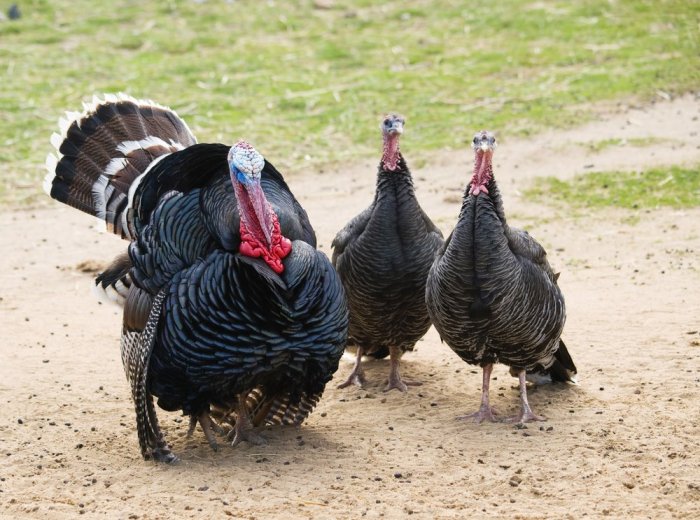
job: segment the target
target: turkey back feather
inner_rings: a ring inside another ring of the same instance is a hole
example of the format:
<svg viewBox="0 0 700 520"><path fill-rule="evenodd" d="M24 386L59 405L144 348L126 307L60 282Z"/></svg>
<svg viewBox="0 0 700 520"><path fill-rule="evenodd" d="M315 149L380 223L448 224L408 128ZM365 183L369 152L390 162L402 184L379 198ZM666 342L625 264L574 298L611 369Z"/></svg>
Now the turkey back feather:
<svg viewBox="0 0 700 520"><path fill-rule="evenodd" d="M67 117L60 120L61 133L52 135L52 143L57 151L46 158L48 173L44 182L44 190L53 198L96 217L102 221L108 230L127 239L133 239L133 232L128 225L127 212L130 191L137 181L157 159L195 144L196 140L184 121L172 110L149 101L138 100L122 94L117 96L107 95L104 100L94 98L92 104L86 104L82 113L67 113Z"/></svg>

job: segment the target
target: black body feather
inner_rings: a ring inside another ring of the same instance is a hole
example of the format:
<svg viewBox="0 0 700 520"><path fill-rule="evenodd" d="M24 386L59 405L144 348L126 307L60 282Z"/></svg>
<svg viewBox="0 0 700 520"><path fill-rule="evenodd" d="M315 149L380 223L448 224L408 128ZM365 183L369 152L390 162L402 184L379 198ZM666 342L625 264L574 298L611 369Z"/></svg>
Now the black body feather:
<svg viewBox="0 0 700 520"><path fill-rule="evenodd" d="M503 209L502 200L495 179L491 178L487 186L488 193L470 194L471 184L467 187L457 224L433 264L427 282L426 299L432 320L442 339L466 362L483 366L493 363L504 363L515 371L524 369L530 372L555 370L557 379L570 379L577 370L560 338L565 320L564 300L542 246L526 232L508 226Z"/></svg>
<svg viewBox="0 0 700 520"><path fill-rule="evenodd" d="M405 351L413 349L415 344L427 331L431 324L424 299L425 285L428 271L442 242L442 234L423 211L416 198L410 172L404 160L400 155L396 171L385 171L381 163L378 170L375 198L370 206L350 221L336 236L332 244L333 252L332 260L345 286L350 310L349 344L361 346L364 353L379 358L389 355L389 348L393 346Z"/></svg>

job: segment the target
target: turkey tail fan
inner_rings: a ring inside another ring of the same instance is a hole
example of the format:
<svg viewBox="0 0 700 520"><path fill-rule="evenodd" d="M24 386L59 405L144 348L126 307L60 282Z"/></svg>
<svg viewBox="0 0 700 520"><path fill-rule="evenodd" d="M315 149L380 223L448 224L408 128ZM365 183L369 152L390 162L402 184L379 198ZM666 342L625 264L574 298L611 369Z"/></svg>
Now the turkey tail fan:
<svg viewBox="0 0 700 520"><path fill-rule="evenodd" d="M123 253L115 258L111 264L101 273L95 278L95 293L100 301L106 301L124 305L130 290L133 282L129 271L130 271L133 265L128 253Z"/></svg>
<svg viewBox="0 0 700 520"><path fill-rule="evenodd" d="M554 354L554 362L548 369L536 369L527 372L527 381L540 385L545 384L561 382L570 382L576 384L576 378L577 370L572 358L563 340L560 337L558 350ZM510 372L512 376L517 377L517 373L511 368Z"/></svg>
<svg viewBox="0 0 700 520"><path fill-rule="evenodd" d="M320 399L320 393L309 394L304 392L294 399L289 393L266 395L262 387L256 387L246 395L246 407L252 422L254 426L275 425L300 425L314 409Z"/></svg>
<svg viewBox="0 0 700 520"><path fill-rule="evenodd" d="M265 417L265 424L280 425L301 425L313 410L320 399L320 394L316 394L310 395L306 393L302 393L297 399L292 399L289 394L276 396L272 401Z"/></svg>
<svg viewBox="0 0 700 520"><path fill-rule="evenodd" d="M559 339L559 347L555 354L555 363L548 369L553 382L576 382L575 377L577 370L575 365L562 339Z"/></svg>
<svg viewBox="0 0 700 520"><path fill-rule="evenodd" d="M172 110L149 101L138 100L122 94L105 96L104 100L95 97L91 104L84 104L84 112L69 112L59 122L60 134L54 132L51 141L57 151L48 155L46 163L48 172L44 182L44 189L48 195L57 200L96 217L102 221L108 230L127 239L133 238L127 222L127 209L130 194L138 181L159 158L195 144L196 140L186 123Z"/></svg>

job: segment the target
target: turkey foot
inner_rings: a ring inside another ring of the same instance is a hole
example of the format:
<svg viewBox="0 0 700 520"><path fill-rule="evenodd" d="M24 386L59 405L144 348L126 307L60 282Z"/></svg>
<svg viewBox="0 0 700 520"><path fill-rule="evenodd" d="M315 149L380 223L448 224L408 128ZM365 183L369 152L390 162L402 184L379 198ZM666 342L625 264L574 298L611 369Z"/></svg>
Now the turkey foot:
<svg viewBox="0 0 700 520"><path fill-rule="evenodd" d="M151 451L150 456L153 460L170 464L178 463L180 459L172 452L168 444L163 440L159 440L156 447Z"/></svg>
<svg viewBox="0 0 700 520"><path fill-rule="evenodd" d="M214 436L214 432L220 435L224 435L224 430L212 420L208 412L203 412L196 416L191 416L189 428L187 433L187 437L191 437L193 434L198 422L200 424L204 433L208 443L214 451L218 451L219 446Z"/></svg>
<svg viewBox="0 0 700 520"><path fill-rule="evenodd" d="M387 392L393 389L397 389L402 392L406 392L409 386L418 386L422 385L422 382L406 381L401 378L399 367L400 363L400 358L403 353L400 348L392 346L390 349L390 357L391 363L389 376L387 385L383 392Z"/></svg>
<svg viewBox="0 0 700 520"><path fill-rule="evenodd" d="M353 370L346 381L338 386L339 389L345 388L353 384L361 388L366 382L366 378L363 369L361 365L361 361L363 354L363 349L360 347L358 347L356 361Z"/></svg>
<svg viewBox="0 0 700 520"><path fill-rule="evenodd" d="M473 413L462 416L455 417L459 420L469 420L471 419L478 424L484 421L495 422L499 422L500 420L497 416L496 411L487 404L486 406L482 405L478 411Z"/></svg>
<svg viewBox="0 0 700 520"><path fill-rule="evenodd" d="M397 389L402 392L407 392L409 386L420 386L424 383L420 382L403 380L400 376L394 379L390 375L387 385L384 390L384 392L388 392L393 389Z"/></svg>
<svg viewBox="0 0 700 520"><path fill-rule="evenodd" d="M507 422L521 424L534 421L546 421L546 417L536 415L531 409L527 398L526 377L526 371L521 369L518 373L521 404L521 412L519 415L506 419Z"/></svg>
<svg viewBox="0 0 700 520"><path fill-rule="evenodd" d="M479 424L485 420L492 422L498 422L499 420L495 411L489 404L489 395L490 377L493 367L492 363L482 367L482 396L481 405L478 411L464 416L456 417L460 420L467 420L472 419Z"/></svg>
<svg viewBox="0 0 700 520"><path fill-rule="evenodd" d="M238 400L237 417L232 434L233 434L233 439L231 445L234 447L244 441L248 442L255 445L263 445L267 443L266 439L257 433L255 431L252 423L249 418L247 409L245 403L245 395L241 394Z"/></svg>

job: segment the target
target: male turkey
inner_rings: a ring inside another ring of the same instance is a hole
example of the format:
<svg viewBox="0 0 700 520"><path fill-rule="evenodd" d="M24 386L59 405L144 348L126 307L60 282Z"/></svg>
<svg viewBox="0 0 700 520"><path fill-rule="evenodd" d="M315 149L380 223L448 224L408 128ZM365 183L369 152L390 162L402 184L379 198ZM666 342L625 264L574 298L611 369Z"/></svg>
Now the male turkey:
<svg viewBox="0 0 700 520"><path fill-rule="evenodd" d="M127 257L121 255L99 280L125 299L121 347L123 362L135 404L139 440L143 457L170 462L176 460L164 439L157 420L152 394L164 410L180 410L200 423L211 446L216 447L209 414L210 406L236 409L234 445L243 440L262 442L251 427L263 424L299 424L309 415L338 365L347 337L347 310L342 285L327 257L315 249L316 239L307 216L276 169L243 140L231 147L220 144L198 144L184 122L170 109L124 96L109 96L62 122L63 134L52 137L59 156L50 156L45 188L52 197L102 219L110 230L130 240Z"/></svg>
<svg viewBox="0 0 700 520"><path fill-rule="evenodd" d="M404 127L404 120L400 115L387 115L381 125L384 147L378 171L375 197L371 205L347 224L337 235L332 243L333 251L332 261L340 276L347 294L350 314L349 343L357 346L356 361L353 371L341 388L354 383L360 386L366 381L360 360L364 354L383 357L389 354L391 362L387 391L395 388L405 393L408 385L421 383L402 381L399 370L399 360L404 352L413 350L415 343L429 330L430 321L424 299L426 277L437 251L443 242L441 233L423 211L416 198L410 171L399 149L399 139Z"/></svg>
<svg viewBox="0 0 700 520"><path fill-rule="evenodd" d="M484 131L476 134L473 141L475 160L473 176L465 192L458 222L434 262L427 280L426 299L431 318L442 339L466 362L481 365L483 369L482 400L480 410L464 418L495 421L495 413L489 405L489 382L493 364L498 362L508 365L519 378L522 411L514 420L520 422L545 419L534 414L528 403L526 389L526 372L546 372L554 380L569 380L577 371L560 336L565 322L564 299L556 283L557 277L547 262L545 249L526 232L507 226L499 189L492 173L492 158L496 145L495 137L489 132Z"/></svg>

